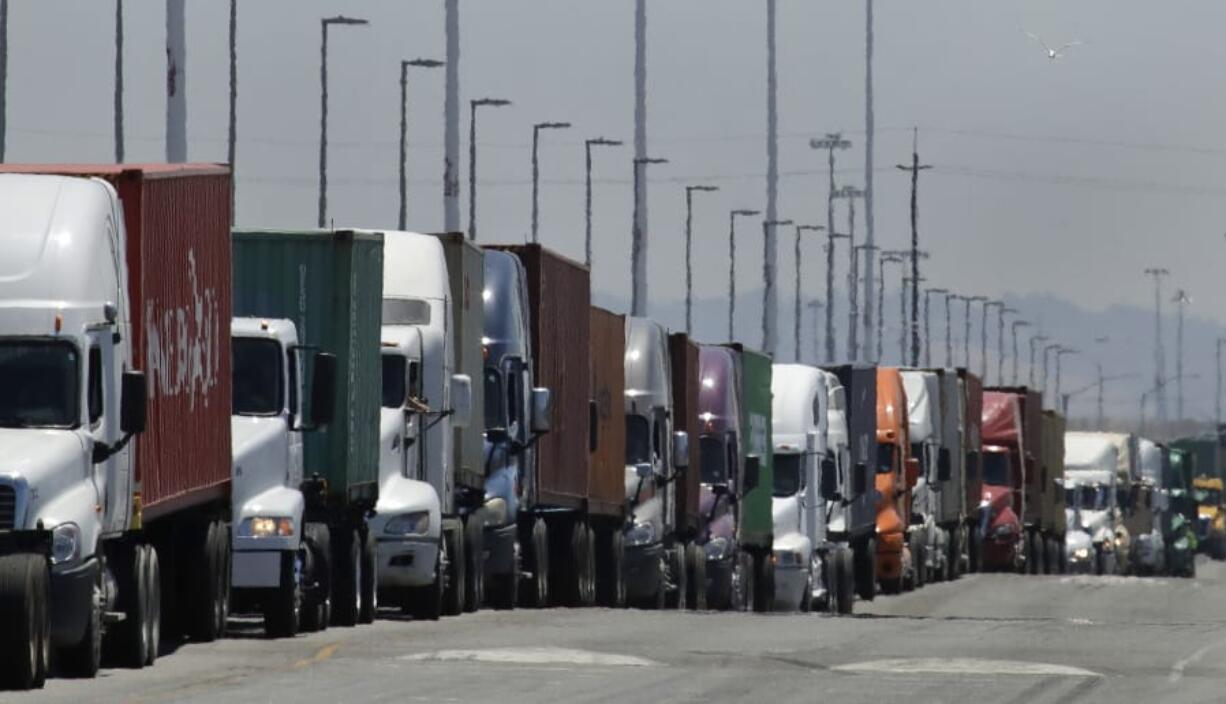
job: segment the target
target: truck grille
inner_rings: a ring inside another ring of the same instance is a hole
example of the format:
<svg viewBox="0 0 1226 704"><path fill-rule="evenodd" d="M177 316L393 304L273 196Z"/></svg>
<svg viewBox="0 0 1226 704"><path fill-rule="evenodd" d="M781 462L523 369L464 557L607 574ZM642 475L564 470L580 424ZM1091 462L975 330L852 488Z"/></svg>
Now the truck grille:
<svg viewBox="0 0 1226 704"><path fill-rule="evenodd" d="M12 486L0 484L0 530L12 529L15 525L16 509L16 489Z"/></svg>

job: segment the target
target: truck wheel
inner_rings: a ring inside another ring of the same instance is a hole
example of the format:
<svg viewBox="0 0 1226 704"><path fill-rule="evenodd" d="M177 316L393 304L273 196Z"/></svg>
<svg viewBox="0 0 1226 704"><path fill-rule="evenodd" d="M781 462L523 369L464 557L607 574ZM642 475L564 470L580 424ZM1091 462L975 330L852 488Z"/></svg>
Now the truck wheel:
<svg viewBox="0 0 1226 704"><path fill-rule="evenodd" d="M466 560L463 537L462 523L457 520L449 520L442 526L442 539L445 558L443 568L445 577L443 592L443 614L450 616L456 616L463 612L465 588Z"/></svg>
<svg viewBox="0 0 1226 704"><path fill-rule="evenodd" d="M296 552L281 552L280 581L274 597L266 600L263 605L264 627L266 635L271 638L291 638L298 634L301 622L302 602L302 590L300 584Z"/></svg>
<svg viewBox="0 0 1226 704"><path fill-rule="evenodd" d="M570 537L566 547L565 559L559 571L564 590L562 601L564 605L576 607L585 605L588 558L587 525L581 520L575 520L571 526Z"/></svg>
<svg viewBox="0 0 1226 704"><path fill-rule="evenodd" d="M160 566L157 552L154 546L148 545L146 549L145 569L144 576L148 597L148 616L146 620L148 649L146 653L145 666L152 666L159 654L161 629L161 579ZM226 560L223 564L222 575L228 585L228 570L223 566L228 565L228 554L225 554ZM221 615L223 622L228 614L224 600ZM223 590L224 599L228 600L228 589Z"/></svg>
<svg viewBox="0 0 1226 704"><path fill-rule="evenodd" d="M982 541L977 528L971 528L970 533L968 552L969 554L969 570L972 574L981 571L982 546Z"/></svg>
<svg viewBox="0 0 1226 704"><path fill-rule="evenodd" d="M465 551L467 559L466 588L464 610L468 612L475 612L481 607L484 601L484 531L485 525L484 512L480 509L468 515L465 525Z"/></svg>
<svg viewBox="0 0 1226 704"><path fill-rule="evenodd" d="M368 530L363 529L358 532L362 541L361 546L360 597L358 624L372 624L378 611L377 585L377 548L374 535Z"/></svg>
<svg viewBox="0 0 1226 704"><path fill-rule="evenodd" d="M4 624L3 633L0 637L0 655L6 667L0 672L0 682L9 688L18 689L41 688L45 682L47 645L49 634L49 579L47 563L43 556L31 553L0 556L0 619Z"/></svg>
<svg viewBox="0 0 1226 704"><path fill-rule="evenodd" d="M686 546L678 542L668 554L668 567L672 580L673 587L666 596L666 607L679 610L686 610L687 606L688 589L687 578L687 557Z"/></svg>
<svg viewBox="0 0 1226 704"><path fill-rule="evenodd" d="M914 552L912 575L912 588L917 589L922 588L926 582L928 569L927 564L928 550L928 546L921 541Z"/></svg>
<svg viewBox="0 0 1226 704"><path fill-rule="evenodd" d="M404 589L401 605L403 614L412 616L414 620L425 620L434 621L438 620L443 610L444 590L443 584L446 580L443 556L445 539L440 539L439 553L436 557L435 578L432 584L421 587L412 587Z"/></svg>
<svg viewBox="0 0 1226 704"><path fill-rule="evenodd" d="M849 615L853 613L855 587L854 582L854 557L850 550L846 548L836 550L836 566L835 573L837 580L834 586L835 594L834 602L837 613L841 615Z"/></svg>
<svg viewBox="0 0 1226 704"><path fill-rule="evenodd" d="M756 613L764 613L774 610L774 565L770 554L754 555L754 564L755 572L754 576L755 586L753 599L749 602Z"/></svg>
<svg viewBox="0 0 1226 704"><path fill-rule="evenodd" d="M190 616L189 634L194 641L211 642L221 636L224 631L227 613L226 594L228 583L225 566L229 563L224 526L213 520L205 528L196 545L198 551L192 559L195 574L193 578L195 603Z"/></svg>
<svg viewBox="0 0 1226 704"><path fill-rule="evenodd" d="M148 578L150 548L143 544L132 545L112 562L118 591L116 603L119 610L124 613L124 620L106 633L106 652L124 666L132 668L142 668L150 661L151 641L151 615L150 582Z"/></svg>
<svg viewBox="0 0 1226 704"><path fill-rule="evenodd" d="M855 560L855 575L856 593L862 600L871 601L875 598L877 588L876 565L876 540L873 535L861 542L860 548L855 550L854 556Z"/></svg>
<svg viewBox="0 0 1226 704"><path fill-rule="evenodd" d="M351 627L357 624L359 615L361 597L359 585L362 557L361 551L362 547L360 535L353 528L344 528L335 537L333 542L332 579L332 613L331 624L335 626Z"/></svg>
<svg viewBox="0 0 1226 704"><path fill-rule="evenodd" d="M686 548L686 558L688 574L687 579L687 607L691 610L703 611L707 609L706 555L702 547L695 543L689 543Z"/></svg>
<svg viewBox="0 0 1226 704"><path fill-rule="evenodd" d="M961 575L962 570L961 559L962 541L963 541L961 529L956 529L949 532L949 540L947 554L948 571L947 572L949 580L957 580Z"/></svg>
<svg viewBox="0 0 1226 704"><path fill-rule="evenodd" d="M520 605L529 608L547 608L549 600L549 539L547 526L543 518L537 518L533 521L531 531L526 541L521 541L521 547L526 547L524 554L530 576L524 581L527 588L520 591Z"/></svg>
<svg viewBox="0 0 1226 704"><path fill-rule="evenodd" d="M519 587L522 562L521 551L521 543L517 540L514 544L513 567L510 573L490 576L490 583L486 589L486 600L490 607L497 610L509 610L515 608L519 600Z"/></svg>
<svg viewBox="0 0 1226 704"><path fill-rule="evenodd" d="M589 524L584 531L585 552L584 573L585 577L580 601L583 607L593 607L596 603L596 537L595 529Z"/></svg>
<svg viewBox="0 0 1226 704"><path fill-rule="evenodd" d="M69 677L84 678L94 678L100 669L103 648L102 607L99 598L102 589L103 569L100 568L97 575L85 632L78 643L58 650L56 656L60 670Z"/></svg>
<svg viewBox="0 0 1226 704"><path fill-rule="evenodd" d="M303 549L304 581L306 585L303 611L300 625L302 631L312 632L325 630L330 622L331 614L331 576L330 567L332 563L331 537L329 528L325 523L312 522L304 524L304 535L305 541Z"/></svg>

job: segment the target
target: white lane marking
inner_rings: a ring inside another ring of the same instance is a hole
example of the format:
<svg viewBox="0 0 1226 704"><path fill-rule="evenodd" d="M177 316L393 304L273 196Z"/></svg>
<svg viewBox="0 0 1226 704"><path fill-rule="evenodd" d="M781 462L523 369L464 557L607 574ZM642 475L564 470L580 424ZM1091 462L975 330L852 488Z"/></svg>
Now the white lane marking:
<svg viewBox="0 0 1226 704"><path fill-rule="evenodd" d="M1161 578L1113 575L1075 575L1062 577L1058 579L1058 584L1069 584L1081 586L1104 586L1133 585L1159 587L1168 587L1169 581Z"/></svg>
<svg viewBox="0 0 1226 704"><path fill-rule="evenodd" d="M643 667L659 664L654 661L636 656L561 648L541 647L522 647L520 648L498 648L475 650L444 650L406 655L401 657L402 660L423 662L434 661L457 661L536 665L560 665L615 666Z"/></svg>
<svg viewBox="0 0 1226 704"><path fill-rule="evenodd" d="M1094 624L1090 619L1075 617L1072 618L1068 618L1067 622L1073 625L1086 626Z"/></svg>
<svg viewBox="0 0 1226 704"><path fill-rule="evenodd" d="M1044 663L966 658L917 658L913 659L889 659L847 664L832 667L834 671L908 674L996 675L1100 677L1100 673L1070 666Z"/></svg>
<svg viewBox="0 0 1226 704"><path fill-rule="evenodd" d="M1195 651L1186 657L1174 663L1168 676L1168 683L1175 684L1182 678L1187 667L1196 663L1213 648L1225 642L1224 640L1219 640L1205 645Z"/></svg>

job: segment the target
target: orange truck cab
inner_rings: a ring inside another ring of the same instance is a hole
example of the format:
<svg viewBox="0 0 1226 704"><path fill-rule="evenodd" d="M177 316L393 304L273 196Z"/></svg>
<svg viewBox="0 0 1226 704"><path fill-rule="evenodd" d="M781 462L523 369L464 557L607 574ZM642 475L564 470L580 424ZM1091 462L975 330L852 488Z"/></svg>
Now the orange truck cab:
<svg viewBox="0 0 1226 704"><path fill-rule="evenodd" d="M908 581L911 560L906 541L908 522L903 518L911 515L911 490L918 478L919 468L918 460L910 457L908 406L901 374L897 368L879 367L877 371L877 462L875 478L875 487L878 493L877 512L877 576L884 593L895 593L901 590Z"/></svg>

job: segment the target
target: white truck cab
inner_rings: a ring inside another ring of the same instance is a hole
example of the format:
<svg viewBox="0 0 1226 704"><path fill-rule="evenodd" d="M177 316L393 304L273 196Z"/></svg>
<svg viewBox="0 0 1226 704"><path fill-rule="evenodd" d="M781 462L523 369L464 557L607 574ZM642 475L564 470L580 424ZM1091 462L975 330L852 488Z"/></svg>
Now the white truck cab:
<svg viewBox="0 0 1226 704"><path fill-rule="evenodd" d="M909 435L912 456L920 461L920 474L913 491L913 502L908 533L914 559L912 579L917 588L934 577L947 575L949 534L935 521L940 508L940 485L937 478L943 426L941 410L940 378L936 372L904 369L901 373L908 403Z"/></svg>
<svg viewBox="0 0 1226 704"><path fill-rule="evenodd" d="M823 599L826 593L821 558L815 548L825 538L826 529L818 485L821 462L829 456L826 441L828 396L825 376L815 367L796 364L774 364L772 370L772 415L774 484L772 492L773 539L773 557L775 561L775 608L784 611L809 611L815 598Z"/></svg>
<svg viewBox="0 0 1226 704"><path fill-rule="evenodd" d="M1088 432L1068 432L1065 436L1065 485L1077 498L1077 505L1074 511L1074 523L1070 525L1066 537L1066 553L1074 562L1089 561L1087 565L1071 564L1069 568L1073 571L1081 569L1099 574L1114 574L1122 568L1127 556L1127 533L1121 521L1117 504L1117 468L1120 461L1120 450L1112 434ZM1084 557L1079 557L1078 550L1087 546L1091 547ZM1073 535L1081 532L1090 539Z"/></svg>

